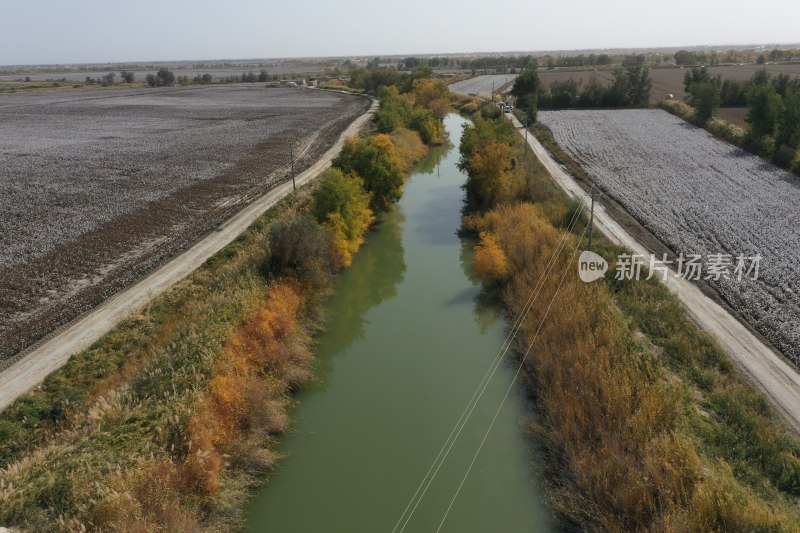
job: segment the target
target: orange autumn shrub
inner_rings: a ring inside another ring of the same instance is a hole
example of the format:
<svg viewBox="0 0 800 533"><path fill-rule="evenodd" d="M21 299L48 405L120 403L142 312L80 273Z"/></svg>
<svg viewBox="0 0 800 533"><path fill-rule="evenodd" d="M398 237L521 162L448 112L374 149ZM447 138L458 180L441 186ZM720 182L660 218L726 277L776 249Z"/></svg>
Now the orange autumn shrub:
<svg viewBox="0 0 800 533"><path fill-rule="evenodd" d="M285 430L288 425L286 411L288 390L308 378L311 359L305 336L297 321L305 300L298 290L287 283L275 283L266 293L263 304L252 312L249 320L234 333L214 367L214 375L210 380L187 427L188 449L185 459L178 469L182 485L195 494L212 494L219 489L219 477L222 467L222 449L241 439L244 432L260 431L268 434Z"/></svg>

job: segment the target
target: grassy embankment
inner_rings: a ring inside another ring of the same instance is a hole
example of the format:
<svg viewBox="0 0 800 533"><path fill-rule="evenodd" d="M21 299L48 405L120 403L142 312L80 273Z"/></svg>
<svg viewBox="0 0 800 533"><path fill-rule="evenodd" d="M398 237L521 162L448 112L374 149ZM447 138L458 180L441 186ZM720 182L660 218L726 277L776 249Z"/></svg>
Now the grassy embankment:
<svg viewBox="0 0 800 533"><path fill-rule="evenodd" d="M585 216L570 226L574 209L529 151L526 155L521 139L505 119L478 116L462 140L462 162L470 177L467 188L470 213L464 227L479 234L475 266L484 281L484 288L501 302L512 321L523 311L527 298L542 279L542 288L514 341L523 380L535 408L530 429L544 456L547 499L564 526L599 531L800 531L797 499L800 494L800 441L784 427L766 398L747 382L712 338L692 324L682 304L657 280L617 281L613 277L616 259L622 249L602 240L595 247L612 265L604 280L586 285L576 276L576 247L584 248ZM567 246L553 255L563 238ZM553 270L546 269L551 257L555 257Z"/></svg>
<svg viewBox="0 0 800 533"><path fill-rule="evenodd" d="M406 170L427 151L418 133L404 127L411 117L400 116L394 128L350 139L326 176L275 206L232 243L192 275L123 323L46 379L41 387L16 401L0 415L0 526L18 526L30 531L231 531L243 526L243 510L251 491L261 485L276 459L275 440L288 427L293 394L313 373L313 336L322 326L321 303L334 287L337 270L347 266L363 240L377 210L390 209L401 193ZM420 80L409 93L395 95L409 112L429 116L423 90L428 82ZM385 104L378 117L386 119Z"/></svg>

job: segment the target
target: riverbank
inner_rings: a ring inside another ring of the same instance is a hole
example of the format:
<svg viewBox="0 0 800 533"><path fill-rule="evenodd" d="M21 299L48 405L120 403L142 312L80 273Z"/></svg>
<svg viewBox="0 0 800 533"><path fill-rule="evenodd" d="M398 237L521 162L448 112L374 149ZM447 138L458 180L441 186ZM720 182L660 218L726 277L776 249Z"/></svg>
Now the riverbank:
<svg viewBox="0 0 800 533"><path fill-rule="evenodd" d="M231 531L243 526L242 510L254 488L259 487L278 458L275 438L289 426L288 408L294 401L294 393L311 378L313 336L321 329L320 303L331 293L336 275L358 249L376 209L389 209L402 188L403 170L426 147L398 128L411 155L399 155L390 134L365 135L348 141L325 178L300 189L256 220L238 239L208 260L202 267L49 376L40 388L18 399L0 415L0 524L35 531L109 530L116 531ZM375 162L381 168L367 174L363 163Z"/></svg>
<svg viewBox="0 0 800 533"><path fill-rule="evenodd" d="M657 530L796 531L800 522L795 503L800 489L800 443L783 424L766 399L750 385L711 338L697 329L680 303L657 280L619 281L613 279L618 256L626 250L595 239L595 248L610 264L605 278L592 284L582 283L575 274L577 250L585 249L586 223L562 193L553 192L553 182L508 122L489 110L486 117L476 119L477 129L462 146L463 163L471 174L474 209L464 225L481 236L477 254L486 291L501 302L511 321L528 310L515 341L522 379L535 406L535 435L547 458L548 502L566 528L618 531ZM530 307L526 299L532 294L538 294Z"/></svg>

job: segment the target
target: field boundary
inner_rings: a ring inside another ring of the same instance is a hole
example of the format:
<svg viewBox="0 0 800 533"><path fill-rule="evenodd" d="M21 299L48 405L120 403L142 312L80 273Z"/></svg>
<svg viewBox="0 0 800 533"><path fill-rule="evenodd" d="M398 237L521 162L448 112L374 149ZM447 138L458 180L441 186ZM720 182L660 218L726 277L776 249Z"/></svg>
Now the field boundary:
<svg viewBox="0 0 800 533"><path fill-rule="evenodd" d="M205 236L184 252L175 257L141 280L113 296L81 317L57 330L46 338L10 358L0 366L0 412L17 398L41 384L48 375L64 365L71 356L89 347L122 320L146 305L156 296L162 293L189 275L207 260L234 240L261 215L283 198L292 192L292 180L288 179L254 200L218 227L217 231ZM358 132L377 111L378 101L363 95L355 95L364 98L369 98L372 102L369 108L354 120L340 135L337 141L315 162L294 177L298 187L308 183L329 167L348 137Z"/></svg>
<svg viewBox="0 0 800 533"><path fill-rule="evenodd" d="M665 284L685 305L691 318L704 330L712 334L735 363L772 402L794 432L800 433L800 375L784 358L721 305L688 280L668 275ZM572 198L577 198L590 203L591 198L575 179L554 160L534 135L528 135L528 144L556 183ZM636 254L649 255L649 250L617 222L602 205L595 204L595 226L614 243L629 248ZM524 126L512 115L510 119L520 134L524 136Z"/></svg>

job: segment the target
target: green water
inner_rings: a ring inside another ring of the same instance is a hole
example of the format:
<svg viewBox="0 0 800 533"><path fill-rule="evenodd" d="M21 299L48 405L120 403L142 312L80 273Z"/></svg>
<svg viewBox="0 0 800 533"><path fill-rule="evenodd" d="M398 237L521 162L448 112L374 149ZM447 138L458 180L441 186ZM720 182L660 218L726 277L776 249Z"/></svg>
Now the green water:
<svg viewBox="0 0 800 533"><path fill-rule="evenodd" d="M503 342L505 327L497 313L475 302L480 290L471 268L471 246L457 237L465 176L457 169L459 139L465 119L450 114L444 122L452 147L435 150L410 178L397 211L381 219L338 283L336 295L327 302L327 332L318 339L316 381L299 395L299 406L293 411L294 427L282 440L282 451L287 455L249 508L250 531L297 532L391 532ZM441 531L456 532L538 532L552 529L532 469L530 451L523 436L525 416L521 391L515 387L498 417ZM515 370L508 361L499 368L472 416L404 530L408 532L435 531L506 392Z"/></svg>

